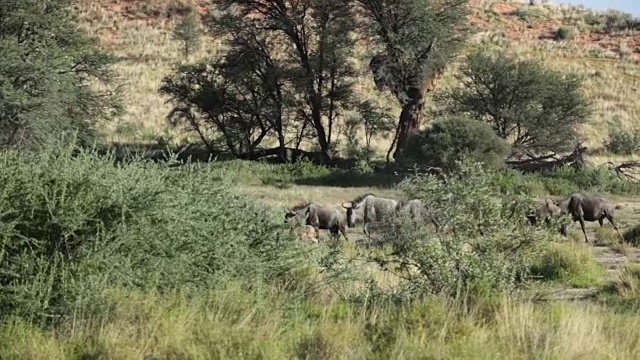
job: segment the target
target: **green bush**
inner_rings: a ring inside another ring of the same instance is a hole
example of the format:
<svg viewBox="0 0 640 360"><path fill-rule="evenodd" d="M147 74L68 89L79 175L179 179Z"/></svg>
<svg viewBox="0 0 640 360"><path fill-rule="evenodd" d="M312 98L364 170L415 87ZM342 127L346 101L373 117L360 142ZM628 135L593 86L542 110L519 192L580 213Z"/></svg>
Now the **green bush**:
<svg viewBox="0 0 640 360"><path fill-rule="evenodd" d="M440 168L447 172L456 170L457 162L465 156L471 160L482 162L491 169L501 168L504 164L504 159L510 150L508 144L494 133L490 125L479 121L462 117L453 117L438 120L433 123L432 127L410 138L409 142L408 151L416 162L429 166Z"/></svg>
<svg viewBox="0 0 640 360"><path fill-rule="evenodd" d="M566 243L550 243L545 246L542 253L531 267L531 275L540 277L544 280L551 281L559 281L564 282L576 287L585 287L601 285L605 274L605 270L597 261L594 257L590 249L578 244L570 242Z"/></svg>
<svg viewBox="0 0 640 360"><path fill-rule="evenodd" d="M115 81L115 74L110 67L116 58L99 49L98 43L79 27L73 1L67 0L45 1L30 1L2 0L0 4L1 23L0 54L0 142L3 147L38 148L42 143L76 131L80 140L86 144L92 143L95 135L94 124L111 116L122 109Z"/></svg>
<svg viewBox="0 0 640 360"><path fill-rule="evenodd" d="M610 139L605 145L606 149L615 154L622 155L626 155L633 154L640 151L640 131L637 130L632 132L628 131L620 130L614 130L610 135Z"/></svg>
<svg viewBox="0 0 640 360"><path fill-rule="evenodd" d="M575 29L568 27L563 26L559 28L558 29L554 35L554 39L558 41L559 40L570 40L574 38L575 36Z"/></svg>
<svg viewBox="0 0 640 360"><path fill-rule="evenodd" d="M503 51L495 54L485 49L480 49L468 55L456 76L459 84L436 94L436 101L452 114L468 116L488 122L499 137L510 142L514 155L534 154L557 153L574 150L579 137L576 131L578 125L586 121L592 112L591 100L585 97L581 89L584 79L578 75L550 69L535 60L522 60Z"/></svg>
<svg viewBox="0 0 640 360"><path fill-rule="evenodd" d="M599 27L608 32L635 30L640 29L640 18L634 18L632 14L616 10L608 10L603 13L590 12L585 17L585 21L590 25Z"/></svg>
<svg viewBox="0 0 640 360"><path fill-rule="evenodd" d="M134 162L125 166L114 166L112 157L100 157L91 152L80 152L73 158L71 150L51 147L41 153L28 155L8 151L0 155L0 179L3 185L0 195L0 308L3 316L11 314L34 318L43 315L64 313L77 301L89 298L107 285L165 290L169 289L210 288L227 278L235 278L258 284L271 270L282 274L280 255L287 256L286 265L298 259L290 253L297 247L280 241L280 213L233 194L229 184L215 178L213 173L195 166L172 170L153 163Z"/></svg>

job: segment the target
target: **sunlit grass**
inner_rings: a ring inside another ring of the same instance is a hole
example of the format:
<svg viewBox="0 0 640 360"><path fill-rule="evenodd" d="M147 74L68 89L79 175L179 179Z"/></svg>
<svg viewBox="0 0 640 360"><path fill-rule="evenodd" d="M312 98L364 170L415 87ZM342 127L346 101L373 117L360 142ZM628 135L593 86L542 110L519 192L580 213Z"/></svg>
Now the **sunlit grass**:
<svg viewBox="0 0 640 360"><path fill-rule="evenodd" d="M551 359L588 358L634 359L639 349L639 314L617 314L602 306L574 303L539 304L511 301L506 298L474 305L464 305L437 298L429 298L406 307L373 302L368 311L335 298L321 304L280 295L278 291L249 292L238 287L226 286L192 299L176 293L163 294L112 291L107 293L103 312L97 313L80 309L74 318L64 322L53 330L41 330L19 321L0 324L3 341L0 348L6 359L116 358L121 359L177 358L273 359L294 358L323 359L421 359L427 352L430 358L493 359L547 358Z"/></svg>

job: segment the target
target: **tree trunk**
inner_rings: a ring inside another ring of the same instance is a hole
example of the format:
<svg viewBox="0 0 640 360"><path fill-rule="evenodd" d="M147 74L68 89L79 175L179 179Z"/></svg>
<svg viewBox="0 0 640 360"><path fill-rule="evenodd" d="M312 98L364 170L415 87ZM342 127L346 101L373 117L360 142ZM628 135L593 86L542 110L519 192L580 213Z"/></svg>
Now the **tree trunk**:
<svg viewBox="0 0 640 360"><path fill-rule="evenodd" d="M412 88L408 93L410 100L404 105L399 119L398 134L393 157L396 161L402 161L406 147L408 138L419 130L421 122L421 116L424 103L422 91L416 88Z"/></svg>

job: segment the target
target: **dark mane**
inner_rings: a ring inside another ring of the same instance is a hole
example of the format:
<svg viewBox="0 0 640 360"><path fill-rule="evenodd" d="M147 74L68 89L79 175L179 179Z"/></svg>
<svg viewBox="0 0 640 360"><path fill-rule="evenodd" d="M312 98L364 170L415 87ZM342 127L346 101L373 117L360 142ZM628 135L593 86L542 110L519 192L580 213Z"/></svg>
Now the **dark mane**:
<svg viewBox="0 0 640 360"><path fill-rule="evenodd" d="M358 196L352 200L351 199L351 203L356 204L360 202L365 198L370 195L375 196L373 193L365 193Z"/></svg>
<svg viewBox="0 0 640 360"><path fill-rule="evenodd" d="M307 201L299 203L291 208L292 211L298 211L307 207L313 203L310 201Z"/></svg>

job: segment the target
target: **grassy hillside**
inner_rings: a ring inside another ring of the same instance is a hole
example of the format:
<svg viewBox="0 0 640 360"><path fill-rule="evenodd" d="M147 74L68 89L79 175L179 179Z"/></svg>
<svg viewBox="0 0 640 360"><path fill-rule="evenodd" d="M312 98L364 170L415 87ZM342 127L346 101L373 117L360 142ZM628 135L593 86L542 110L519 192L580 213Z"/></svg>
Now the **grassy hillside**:
<svg viewBox="0 0 640 360"><path fill-rule="evenodd" d="M640 101L637 101L640 87L640 36L633 32L606 32L595 21L596 15L591 11L575 7L561 7L549 4L533 6L521 2L474 0L469 21L476 27L468 48L481 44L507 50L525 58L536 58L553 68L576 72L586 77L585 93L596 103L596 114L580 129L591 149L600 148L613 128L629 130L640 127ZM115 122L104 126L102 131L110 141L153 142L160 138L175 142L188 140L183 132L169 128L164 119L171 108L157 92L160 81L171 69L173 64L184 61L194 61L217 54L220 45L213 39L207 39L200 50L189 59L184 59L180 53L179 44L171 38L171 30L186 8L195 4L200 14L204 14L211 2L186 0L156 0L134 1L106 0L95 1L81 0L78 8L83 26L99 38L103 47L122 57L116 68L125 82L126 113ZM374 94L372 80L367 77L357 83L358 91ZM564 41L554 41L555 32L562 27L570 28L572 38ZM440 87L452 84L456 66L452 66L442 81ZM389 142L379 138L377 143L380 148L386 148ZM380 99L399 110L392 98Z"/></svg>

